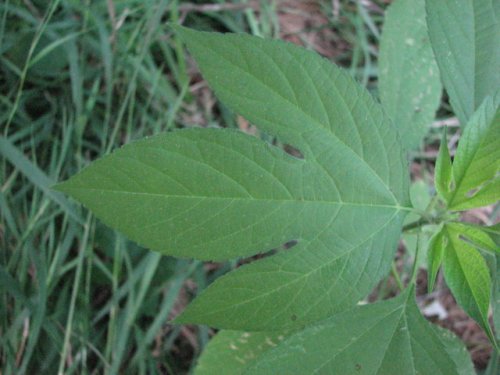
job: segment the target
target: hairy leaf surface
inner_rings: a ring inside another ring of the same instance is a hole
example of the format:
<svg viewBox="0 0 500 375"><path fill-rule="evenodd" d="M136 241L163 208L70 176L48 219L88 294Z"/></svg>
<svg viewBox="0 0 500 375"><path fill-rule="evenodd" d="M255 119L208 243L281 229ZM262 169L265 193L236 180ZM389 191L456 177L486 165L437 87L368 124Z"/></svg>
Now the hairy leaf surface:
<svg viewBox="0 0 500 375"><path fill-rule="evenodd" d="M414 294L408 291L391 300L364 306L359 306L309 327L286 338L275 347L265 352L247 368L244 374L334 374L441 374L445 375L456 374L473 374L472 366L465 348L448 332L438 331L422 317L414 300Z"/></svg>
<svg viewBox="0 0 500 375"><path fill-rule="evenodd" d="M380 47L379 60L379 89L381 101L387 113L399 130L403 144L409 149L418 147L434 118L435 112L439 106L442 89L438 67L429 40L425 15L425 0L398 0L394 1L385 13L384 24Z"/></svg>
<svg viewBox="0 0 500 375"><path fill-rule="evenodd" d="M426 0L427 20L431 42L439 66L442 79L455 112L464 126L475 111L487 96L492 95L500 86L500 50L499 46L500 34L500 19L495 12L493 0L462 0L446 1Z"/></svg>
<svg viewBox="0 0 500 375"><path fill-rule="evenodd" d="M345 73L317 55L286 43L241 35L226 35L197 32L179 28L178 32L187 43L207 80L224 103L273 136L300 149L305 159L295 158L254 137L230 130L204 129L179 131L134 143L95 163L58 187L86 205L101 219L143 245L166 254L208 260L220 260L252 255L275 248L291 239L299 243L291 249L240 268L216 281L189 307L178 322L196 322L230 329L253 330L272 330L305 324L349 307L367 294L388 270L400 234L401 222L409 209L407 165L394 128L371 96Z"/></svg>

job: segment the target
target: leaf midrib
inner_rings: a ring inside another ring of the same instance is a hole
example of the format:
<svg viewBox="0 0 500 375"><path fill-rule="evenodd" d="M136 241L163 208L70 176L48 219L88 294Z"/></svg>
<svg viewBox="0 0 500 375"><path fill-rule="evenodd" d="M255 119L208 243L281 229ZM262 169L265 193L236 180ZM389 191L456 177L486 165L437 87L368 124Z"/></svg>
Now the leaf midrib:
<svg viewBox="0 0 500 375"><path fill-rule="evenodd" d="M287 203L320 204L367 207L372 208L388 208L405 211L414 211L413 207L385 204L375 204L359 202L333 201L322 200L302 199L267 198L245 197L228 197L209 195L189 195L169 194L138 192L127 191L107 189L102 189L82 187L63 187L61 190L65 192L76 191L89 191L122 194L126 194L144 196L151 196L167 198L182 199L200 199L223 200L258 201Z"/></svg>

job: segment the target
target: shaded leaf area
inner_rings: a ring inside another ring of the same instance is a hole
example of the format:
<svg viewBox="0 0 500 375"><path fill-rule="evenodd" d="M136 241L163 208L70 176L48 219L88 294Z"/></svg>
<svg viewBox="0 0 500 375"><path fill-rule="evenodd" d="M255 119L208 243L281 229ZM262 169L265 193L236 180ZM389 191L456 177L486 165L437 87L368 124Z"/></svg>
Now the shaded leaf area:
<svg viewBox="0 0 500 375"><path fill-rule="evenodd" d="M293 249L242 267L218 280L202 293L177 321L200 323L230 329L269 330L300 326L348 308L365 296L388 270L400 233L402 220L409 209L407 165L395 131L380 107L367 92L342 71L317 55L286 43L247 36L206 33L177 28L197 61L205 77L223 102L268 133L299 149L305 158L297 159L254 137L228 130L183 130L134 143L97 162L58 187L84 204L107 224L123 232L133 240L165 254L208 260L220 260L251 255L274 248L289 240L297 240L298 244Z"/></svg>
<svg viewBox="0 0 500 375"><path fill-rule="evenodd" d="M379 62L379 86L380 98L385 110L399 131L402 143L409 149L413 149L419 146L429 127L434 118L435 112L439 106L442 90L438 67L430 44L425 17L425 0L399 0L391 4L385 13L384 26L380 45Z"/></svg>
<svg viewBox="0 0 500 375"><path fill-rule="evenodd" d="M413 293L407 291L401 295L391 300L353 308L284 338L248 364L242 372L239 368L237 373L246 374L274 374L278 373L295 374L427 374L474 374L473 368L465 348L450 332L434 327L422 317L415 302ZM228 351L228 347L218 346L212 349L209 344L207 351ZM205 362L205 368L216 366L216 362Z"/></svg>
<svg viewBox="0 0 500 375"><path fill-rule="evenodd" d="M489 0L473 0L441 1L427 0L426 5L429 34L434 52L439 66L444 85L449 95L452 106L463 127L475 111L487 96L492 95L500 86L500 49L497 44L500 39L500 24L497 12L499 5L494 6L495 1Z"/></svg>

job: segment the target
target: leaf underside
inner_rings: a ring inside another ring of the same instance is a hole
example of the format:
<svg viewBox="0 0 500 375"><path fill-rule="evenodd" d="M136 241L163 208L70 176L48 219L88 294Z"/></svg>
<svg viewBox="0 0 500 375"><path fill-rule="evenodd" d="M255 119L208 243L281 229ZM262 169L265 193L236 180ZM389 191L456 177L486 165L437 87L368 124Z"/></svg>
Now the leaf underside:
<svg viewBox="0 0 500 375"><path fill-rule="evenodd" d="M247 330L277 330L287 327L296 327L328 316L351 306L365 296L388 270L399 238L402 220L409 209L407 164L395 130L379 106L367 92L342 71L317 55L286 43L245 36L197 32L182 28L176 28L197 61L205 78L218 96L226 105L259 126L261 130L299 149L305 159L295 158L256 138L236 131L216 129L197 129L177 131L133 143L96 162L58 187L87 206L105 223L119 230L142 245L169 255L207 260L221 260L249 256L273 249L290 240L299 242L293 248L244 266L217 280L189 306L177 322L196 322L223 328Z"/></svg>

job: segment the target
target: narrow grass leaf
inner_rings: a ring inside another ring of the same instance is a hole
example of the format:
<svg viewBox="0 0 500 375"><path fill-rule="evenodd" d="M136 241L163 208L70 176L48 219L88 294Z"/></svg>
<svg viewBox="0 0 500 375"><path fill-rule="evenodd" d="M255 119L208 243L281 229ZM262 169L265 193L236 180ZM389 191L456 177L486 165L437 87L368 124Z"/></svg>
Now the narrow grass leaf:
<svg viewBox="0 0 500 375"><path fill-rule="evenodd" d="M65 197L61 194L50 189L56 183L51 179L41 170L22 154L7 138L0 136L0 153L8 160L36 186L44 192L47 196L49 198L55 202L73 219L83 225L83 220L75 209Z"/></svg>

